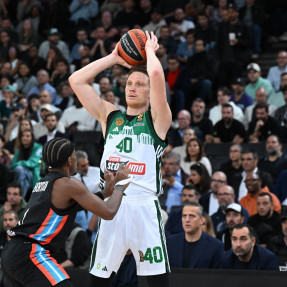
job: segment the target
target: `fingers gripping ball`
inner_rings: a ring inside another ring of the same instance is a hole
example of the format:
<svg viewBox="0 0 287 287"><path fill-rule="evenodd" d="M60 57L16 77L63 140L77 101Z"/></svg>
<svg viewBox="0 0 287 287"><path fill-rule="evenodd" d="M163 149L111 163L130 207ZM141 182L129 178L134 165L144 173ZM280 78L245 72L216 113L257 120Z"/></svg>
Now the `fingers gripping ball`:
<svg viewBox="0 0 287 287"><path fill-rule="evenodd" d="M134 66L137 65L145 65L146 63L146 59L145 44L147 40L147 38L143 30L139 29L134 29L127 32L121 37L118 51L120 56L129 64Z"/></svg>

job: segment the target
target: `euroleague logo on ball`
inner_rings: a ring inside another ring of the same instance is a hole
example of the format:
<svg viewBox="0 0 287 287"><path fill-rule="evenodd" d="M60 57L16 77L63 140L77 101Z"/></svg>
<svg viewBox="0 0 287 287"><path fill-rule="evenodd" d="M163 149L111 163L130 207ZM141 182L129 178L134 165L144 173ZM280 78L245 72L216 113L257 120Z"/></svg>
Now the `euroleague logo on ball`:
<svg viewBox="0 0 287 287"><path fill-rule="evenodd" d="M145 65L146 63L146 57L145 46L147 39L147 38L143 30L139 29L132 29L134 30L130 30L123 35L120 40L119 45L118 51L120 56L129 64L132 65Z"/></svg>

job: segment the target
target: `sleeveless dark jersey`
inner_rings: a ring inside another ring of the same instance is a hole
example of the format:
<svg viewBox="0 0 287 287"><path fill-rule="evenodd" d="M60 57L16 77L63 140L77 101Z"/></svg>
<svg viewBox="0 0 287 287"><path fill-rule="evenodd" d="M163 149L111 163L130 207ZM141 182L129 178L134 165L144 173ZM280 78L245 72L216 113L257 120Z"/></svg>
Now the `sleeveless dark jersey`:
<svg viewBox="0 0 287 287"><path fill-rule="evenodd" d="M12 228L9 234L19 236L27 237L36 241L47 250L55 251L62 247L64 243L71 233L76 215L80 208L80 205L76 203L71 207L64 209L59 209L53 206L51 202L51 195L54 181L65 176L63 173L51 172L48 175L36 183L27 206L27 209L22 220L18 223L16 227Z"/></svg>

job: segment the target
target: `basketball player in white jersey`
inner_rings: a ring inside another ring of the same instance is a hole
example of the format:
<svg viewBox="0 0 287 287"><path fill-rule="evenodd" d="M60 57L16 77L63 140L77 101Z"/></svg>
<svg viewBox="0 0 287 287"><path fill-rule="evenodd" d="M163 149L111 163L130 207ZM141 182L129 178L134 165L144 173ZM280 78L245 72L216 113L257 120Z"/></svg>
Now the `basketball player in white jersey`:
<svg viewBox="0 0 287 287"><path fill-rule="evenodd" d="M169 286L167 275L170 271L166 248L163 226L158 198L162 191L160 167L161 157L166 145L165 139L172 120L171 112L166 98L165 81L164 74L160 63L155 54L158 48L158 41L152 31L151 36L146 31L147 41L145 47L147 58L146 69L140 67L131 69L125 89L127 108L127 112L120 112L117 107L101 99L95 90L89 84L99 73L116 64L131 68L118 54L118 44L111 54L94 62L75 72L69 79L72 88L85 108L101 123L105 140L105 146L100 168L102 173L109 171L115 172L121 163L125 163L134 177L127 189L118 213L112 221L100 221L99 230L94 245L90 269L92 286L109 286L113 273L117 271L126 253L130 248L135 258L138 275L147 276L149 286Z"/></svg>

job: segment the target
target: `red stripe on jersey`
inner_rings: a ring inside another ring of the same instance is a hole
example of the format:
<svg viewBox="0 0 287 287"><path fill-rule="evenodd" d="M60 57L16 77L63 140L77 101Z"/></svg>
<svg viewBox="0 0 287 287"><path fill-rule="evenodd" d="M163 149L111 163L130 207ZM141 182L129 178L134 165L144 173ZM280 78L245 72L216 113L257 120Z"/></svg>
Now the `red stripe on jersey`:
<svg viewBox="0 0 287 287"><path fill-rule="evenodd" d="M49 222L53 214L54 213L52 209L51 208L46 218L38 230L35 234L30 234L29 237L32 238L36 235L41 234L42 232Z"/></svg>
<svg viewBox="0 0 287 287"><path fill-rule="evenodd" d="M58 283L55 279L49 272L37 259L35 253L36 255L37 249L37 244L33 243L32 246L32 250L30 254L30 258L31 260L34 264L45 276L50 282L53 286L57 284Z"/></svg>
<svg viewBox="0 0 287 287"><path fill-rule="evenodd" d="M57 228L51 235L46 238L45 242L43 242L43 244L47 244L51 242L51 241L62 229L68 218L68 215L67 215L62 218L60 223Z"/></svg>

